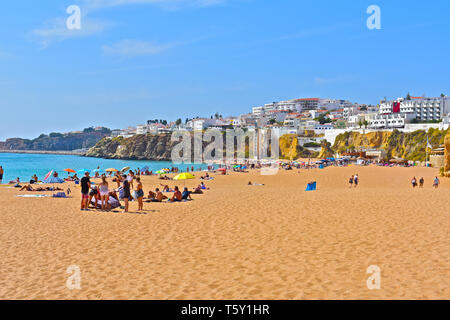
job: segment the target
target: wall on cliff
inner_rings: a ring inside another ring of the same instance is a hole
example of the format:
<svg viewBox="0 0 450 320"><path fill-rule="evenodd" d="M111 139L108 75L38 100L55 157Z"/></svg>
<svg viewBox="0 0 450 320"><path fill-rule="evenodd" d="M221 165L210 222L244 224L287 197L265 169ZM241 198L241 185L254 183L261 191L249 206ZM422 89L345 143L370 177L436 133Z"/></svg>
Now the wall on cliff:
<svg viewBox="0 0 450 320"><path fill-rule="evenodd" d="M449 130L430 129L429 131L423 131L421 130L409 133L406 133L395 130L391 132L371 132L364 135L358 132L347 132L338 136L332 149L341 153L347 150L356 150L362 148L381 148L385 150L388 158L402 158L407 160L420 161L425 161L427 134L430 144L434 147L438 147L444 143L445 136Z"/></svg>

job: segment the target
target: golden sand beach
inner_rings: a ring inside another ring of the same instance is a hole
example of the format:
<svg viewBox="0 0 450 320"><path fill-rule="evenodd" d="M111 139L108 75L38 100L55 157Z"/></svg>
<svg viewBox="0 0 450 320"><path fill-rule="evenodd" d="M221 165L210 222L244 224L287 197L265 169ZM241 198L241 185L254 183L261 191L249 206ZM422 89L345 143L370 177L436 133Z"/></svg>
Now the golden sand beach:
<svg viewBox="0 0 450 320"><path fill-rule="evenodd" d="M214 181L205 182L211 189L203 195L194 195L194 201L186 203L145 204L146 214L127 213L83 212L79 211L80 191L72 183L73 199L42 198L38 199L18 198L19 190L0 186L0 299L450 299L450 180L443 179L440 189L433 189L431 185L437 170L426 168L349 167L345 168L328 168L324 170L280 171L276 176L262 176L257 172L231 174L227 176L216 175ZM381 290L369 290L366 284L367 268L375 264L381 268ZM67 267L78 265L81 271L81 289L70 290L66 287ZM413 190L409 182L413 176L425 178L426 188ZM155 177L144 177L144 191L153 189L161 182ZM357 189L348 189L348 177L359 173L361 184ZM306 183L317 180L319 190L305 193ZM185 182L191 188L199 183L198 179ZM170 186L183 186L183 182L167 181ZM248 181L265 184L265 186L247 186ZM132 202L130 210L137 210L137 202Z"/></svg>

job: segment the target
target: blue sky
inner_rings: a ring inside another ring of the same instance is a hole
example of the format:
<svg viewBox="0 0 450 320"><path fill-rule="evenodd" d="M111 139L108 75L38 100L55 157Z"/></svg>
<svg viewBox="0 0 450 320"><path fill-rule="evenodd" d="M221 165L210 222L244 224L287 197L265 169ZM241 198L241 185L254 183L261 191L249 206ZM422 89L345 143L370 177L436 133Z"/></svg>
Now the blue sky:
<svg viewBox="0 0 450 320"><path fill-rule="evenodd" d="M29 138L55 131L63 132L99 125L116 128L143 123L148 119L174 119L198 116L209 116L217 112L227 116L248 112L253 106L284 99L307 97L322 97L349 99L355 102L377 104L382 97L394 98L408 94L434 96L443 93L450 94L450 24L448 17L450 1L361 0L319 1L281 0L51 0L30 1L18 0L0 2L0 107L1 113L0 140L16 136ZM79 5L82 11L82 29L77 31L66 30L67 8L71 4ZM367 7L373 3L381 8L381 30L370 30L366 27Z"/></svg>

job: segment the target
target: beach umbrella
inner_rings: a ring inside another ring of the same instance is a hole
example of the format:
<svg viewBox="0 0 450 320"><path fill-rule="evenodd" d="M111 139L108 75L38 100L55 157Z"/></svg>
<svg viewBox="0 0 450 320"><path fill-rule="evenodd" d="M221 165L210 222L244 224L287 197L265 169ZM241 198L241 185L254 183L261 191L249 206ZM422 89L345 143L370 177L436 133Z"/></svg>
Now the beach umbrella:
<svg viewBox="0 0 450 320"><path fill-rule="evenodd" d="M105 170L107 172L118 172L118 170L114 168L110 168Z"/></svg>
<svg viewBox="0 0 450 320"><path fill-rule="evenodd" d="M77 175L84 175L86 171L87 172L90 173L91 171L87 169L80 169L82 170L78 170L77 173L76 171Z"/></svg>
<svg viewBox="0 0 450 320"><path fill-rule="evenodd" d="M130 167L128 166L123 168L122 168L120 172L124 172L130 170Z"/></svg>
<svg viewBox="0 0 450 320"><path fill-rule="evenodd" d="M173 178L173 180L183 180L184 182L184 186L185 184L185 180L194 179L195 179L195 176L189 173L182 173L178 175Z"/></svg>
<svg viewBox="0 0 450 320"><path fill-rule="evenodd" d="M53 173L53 169L52 171L48 172L46 176L45 175L44 180L48 179Z"/></svg>
<svg viewBox="0 0 450 320"><path fill-rule="evenodd" d="M178 175L173 178L173 180L182 180L195 179L195 176L189 173L182 173Z"/></svg>
<svg viewBox="0 0 450 320"><path fill-rule="evenodd" d="M72 169L68 168L69 169L64 169L65 172L72 173L76 173L76 171Z"/></svg>

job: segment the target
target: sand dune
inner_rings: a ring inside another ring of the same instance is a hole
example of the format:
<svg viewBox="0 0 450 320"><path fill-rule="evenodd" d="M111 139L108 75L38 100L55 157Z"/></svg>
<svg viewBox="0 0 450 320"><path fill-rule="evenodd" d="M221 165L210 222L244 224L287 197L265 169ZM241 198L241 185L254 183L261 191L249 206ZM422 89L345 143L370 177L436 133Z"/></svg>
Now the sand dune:
<svg viewBox="0 0 450 320"><path fill-rule="evenodd" d="M31 199L17 198L18 190L0 187L0 299L7 299L450 299L450 227L449 206L450 180L444 180L437 191L430 186L437 170L422 168L406 168L350 167L319 170L282 172L274 176L262 176L257 172L219 176L206 184L213 188L204 195L194 195L195 201L175 204L145 204L146 214L131 214L93 212L83 213L79 212L80 190L70 186L75 192L74 199ZM66 268L75 264L81 268L81 290L68 290ZM381 290L368 290L366 268L374 264L381 268ZM426 188L413 190L408 181L415 175L426 179ZM358 189L348 189L347 177L358 172L362 182ZM146 192L160 184L155 177L144 177L144 185ZM308 193L304 191L307 181L318 181L318 191ZM247 186L248 181L265 184L265 186ZM190 188L199 183L198 179L186 183ZM167 182L172 186L183 186L183 182ZM131 211L137 210L137 204L132 202Z"/></svg>

